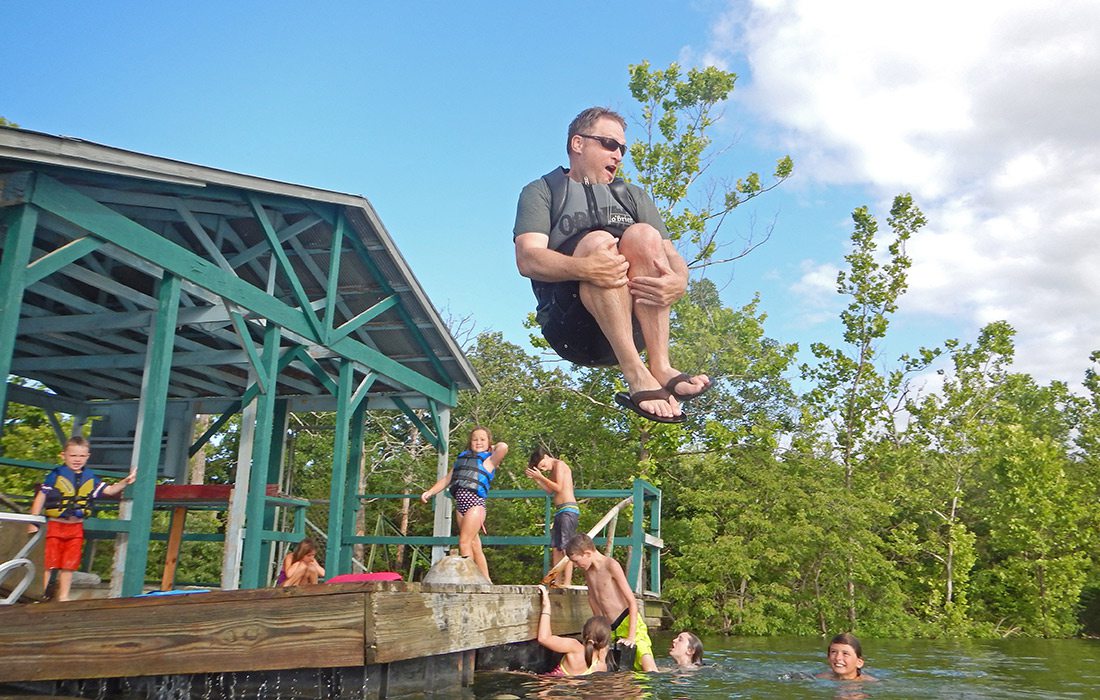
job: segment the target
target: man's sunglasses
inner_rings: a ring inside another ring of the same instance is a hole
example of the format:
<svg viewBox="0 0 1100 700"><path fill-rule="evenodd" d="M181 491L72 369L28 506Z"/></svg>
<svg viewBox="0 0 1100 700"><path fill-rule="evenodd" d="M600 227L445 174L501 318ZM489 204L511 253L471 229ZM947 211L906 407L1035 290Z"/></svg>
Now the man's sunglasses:
<svg viewBox="0 0 1100 700"><path fill-rule="evenodd" d="M622 155L625 156L627 146L625 143L621 143L614 139L607 137L585 134L577 134L582 137L592 139L598 141L607 151L619 150Z"/></svg>

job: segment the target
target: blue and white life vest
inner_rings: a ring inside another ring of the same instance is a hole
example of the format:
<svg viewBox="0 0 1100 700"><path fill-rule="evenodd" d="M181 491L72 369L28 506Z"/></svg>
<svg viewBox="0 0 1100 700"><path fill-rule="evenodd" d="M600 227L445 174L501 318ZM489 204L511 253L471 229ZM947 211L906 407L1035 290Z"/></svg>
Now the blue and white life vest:
<svg viewBox="0 0 1100 700"><path fill-rule="evenodd" d="M487 471L483 465L485 460L493 454L489 451L481 452L473 452L468 450L460 453L453 467L449 490L453 494L455 489L462 488L476 492L479 497L486 498L496 471Z"/></svg>

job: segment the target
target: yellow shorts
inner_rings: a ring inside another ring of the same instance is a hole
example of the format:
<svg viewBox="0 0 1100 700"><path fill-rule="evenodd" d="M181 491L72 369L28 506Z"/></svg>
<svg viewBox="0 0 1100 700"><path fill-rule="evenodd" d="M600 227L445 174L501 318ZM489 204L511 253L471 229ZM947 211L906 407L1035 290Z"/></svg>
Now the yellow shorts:
<svg viewBox="0 0 1100 700"><path fill-rule="evenodd" d="M635 647L634 670L642 671L642 657L647 654L653 659L652 643L648 631L641 609L638 613L635 634ZM628 615L613 631L612 640L624 639L628 636L630 623Z"/></svg>

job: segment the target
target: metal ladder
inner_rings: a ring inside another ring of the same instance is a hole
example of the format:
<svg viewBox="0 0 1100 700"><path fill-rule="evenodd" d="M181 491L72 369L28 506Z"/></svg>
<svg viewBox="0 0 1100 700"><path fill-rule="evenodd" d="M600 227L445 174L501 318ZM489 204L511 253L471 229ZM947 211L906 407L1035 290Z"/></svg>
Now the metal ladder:
<svg viewBox="0 0 1100 700"><path fill-rule="evenodd" d="M10 573L22 570L23 578L12 590L6 598L0 599L0 605L9 605L15 603L29 586L35 574L35 567L33 563L27 556L40 539L45 535L46 517L16 513L0 512L0 522L32 523L40 525L37 531L14 557L0 565L0 584Z"/></svg>

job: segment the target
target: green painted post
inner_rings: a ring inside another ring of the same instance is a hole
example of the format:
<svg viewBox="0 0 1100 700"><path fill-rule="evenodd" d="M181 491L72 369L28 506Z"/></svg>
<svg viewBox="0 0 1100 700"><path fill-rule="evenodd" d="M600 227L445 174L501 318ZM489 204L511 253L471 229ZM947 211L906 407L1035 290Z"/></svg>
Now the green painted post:
<svg viewBox="0 0 1100 700"><path fill-rule="evenodd" d="M349 434L349 452L347 464L344 500L344 520L348 534L355 534L355 527L361 506L358 499L360 485L365 427L364 423L367 403L365 399L358 403L352 412ZM351 573L353 546L347 545L341 547L339 573Z"/></svg>
<svg viewBox="0 0 1100 700"><path fill-rule="evenodd" d="M181 279L165 271L156 288L157 308L149 340L142 386L132 465L136 473L136 481L130 488L132 503L128 533L125 537L125 564L120 592L123 597L139 595L142 591L147 563L156 481L160 458L166 404L168 395L174 338L177 321L181 286Z"/></svg>
<svg viewBox="0 0 1100 700"><path fill-rule="evenodd" d="M261 559L262 551L267 480L274 424L281 330L276 324L268 322L264 332L262 366L257 368L257 373L264 373L263 382L257 382L268 389L257 397L257 408L252 457L252 466L248 488L245 523L245 532L242 553L241 589L258 588L262 586L263 563Z"/></svg>
<svg viewBox="0 0 1100 700"><path fill-rule="evenodd" d="M544 535L550 537L553 518L553 504L551 496L547 496L544 500ZM550 547L543 547L544 570L543 568L544 575L548 572L551 566L552 552Z"/></svg>
<svg viewBox="0 0 1100 700"><path fill-rule="evenodd" d="M644 556L644 545L645 541L644 534L645 500L644 482L640 479L635 479L633 485L633 498L632 509L633 515L631 536L630 540L632 549L629 564L628 580L631 587L636 592L640 592L639 582Z"/></svg>
<svg viewBox="0 0 1100 700"><path fill-rule="evenodd" d="M661 520L662 492L657 489L655 497L650 499L650 523L649 530L656 538L661 538ZM649 587L658 597L661 593L661 581L660 572L661 552L656 547L650 557Z"/></svg>
<svg viewBox="0 0 1100 700"><path fill-rule="evenodd" d="M271 485L278 485L281 481L281 469L286 444L288 409L288 402L284 399L276 399L271 442L271 452L268 462L266 484ZM264 531L272 531L276 529L276 509L272 507L267 507L264 513ZM275 550L275 541L263 541L261 549L261 562L270 562Z"/></svg>
<svg viewBox="0 0 1100 700"><path fill-rule="evenodd" d="M329 505L329 517L325 563L326 575L331 576L349 572L340 569L344 539L345 496L347 483L347 472L349 453L349 429L352 411L348 404L353 390L352 381L353 367L350 360L342 360L340 364L336 395L337 409L333 439L333 458Z"/></svg>
<svg viewBox="0 0 1100 700"><path fill-rule="evenodd" d="M23 297L26 271L30 256L38 217L37 210L28 205L11 208L5 218L6 230L3 252L0 262L0 411L6 411L7 380L10 372L20 315L20 309Z"/></svg>

